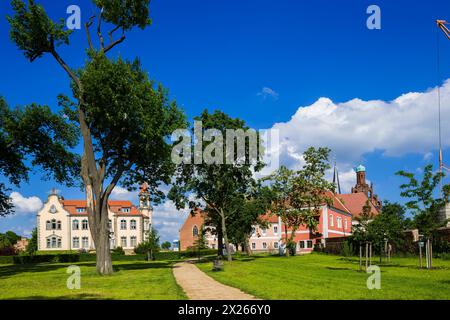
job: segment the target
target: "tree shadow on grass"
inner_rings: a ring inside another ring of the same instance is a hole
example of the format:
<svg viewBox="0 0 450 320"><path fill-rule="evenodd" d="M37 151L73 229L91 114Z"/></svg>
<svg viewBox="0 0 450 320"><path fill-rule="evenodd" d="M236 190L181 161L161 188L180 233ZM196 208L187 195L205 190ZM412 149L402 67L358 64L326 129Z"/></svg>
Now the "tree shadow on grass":
<svg viewBox="0 0 450 320"><path fill-rule="evenodd" d="M0 266L0 279L16 275L17 274L28 273L49 272L54 271L60 269L66 268L69 266L74 265L74 263L57 263L59 264L51 263L42 263L38 264L26 264L14 265ZM77 263L76 265L80 266L95 267L95 263Z"/></svg>
<svg viewBox="0 0 450 320"><path fill-rule="evenodd" d="M82 294L66 295L57 297L39 296L17 297L11 298L7 298L4 300L114 300L111 298L106 298L100 295L96 294L91 294L86 293Z"/></svg>
<svg viewBox="0 0 450 320"><path fill-rule="evenodd" d="M82 267L89 267L96 268L96 262L82 262L80 263L46 263L34 264L12 265L0 266L0 279L10 277L19 274L34 273L49 272L54 271L60 269L65 269L72 265L76 265ZM152 262L150 263L145 261L132 263L113 263L113 268L115 272L121 271L134 270L152 269L165 268L172 268L172 264L168 262Z"/></svg>

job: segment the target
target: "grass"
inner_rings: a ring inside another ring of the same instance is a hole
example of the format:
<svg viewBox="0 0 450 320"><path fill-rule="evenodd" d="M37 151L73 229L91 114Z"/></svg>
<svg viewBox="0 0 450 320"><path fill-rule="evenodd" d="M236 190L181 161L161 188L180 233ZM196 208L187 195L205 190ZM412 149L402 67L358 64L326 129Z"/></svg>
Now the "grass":
<svg viewBox="0 0 450 320"><path fill-rule="evenodd" d="M27 265L0 265L0 299L130 299L135 300L152 299L170 300L187 298L174 279L172 272L172 262L162 261L149 262L136 260L134 261L114 261L114 274L110 276L98 276L95 269L95 262L63 263ZM81 272L81 288L77 290L68 290L66 283L69 276L66 272L68 265L79 265Z"/></svg>
<svg viewBox="0 0 450 320"><path fill-rule="evenodd" d="M390 264L379 264L378 259L374 259L373 264L381 266L381 290L369 290L366 284L369 274L358 271L359 263L356 258L348 259L337 256L314 254L290 257L268 256L241 257L231 263L225 262L224 272L213 272L211 262L198 263L198 267L212 277L220 282L240 289L257 297L265 299L405 299L450 299L450 261L446 260L434 259L435 270L419 270L417 258L393 258Z"/></svg>

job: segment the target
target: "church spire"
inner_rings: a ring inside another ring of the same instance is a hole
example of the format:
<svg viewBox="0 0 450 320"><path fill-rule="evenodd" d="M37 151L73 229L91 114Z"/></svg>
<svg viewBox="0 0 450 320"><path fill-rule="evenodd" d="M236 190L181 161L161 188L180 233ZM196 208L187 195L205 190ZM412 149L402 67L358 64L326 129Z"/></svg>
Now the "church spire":
<svg viewBox="0 0 450 320"><path fill-rule="evenodd" d="M340 184L339 175L336 163L336 160L334 163L333 183L336 187L336 190L337 194L341 194L341 188Z"/></svg>

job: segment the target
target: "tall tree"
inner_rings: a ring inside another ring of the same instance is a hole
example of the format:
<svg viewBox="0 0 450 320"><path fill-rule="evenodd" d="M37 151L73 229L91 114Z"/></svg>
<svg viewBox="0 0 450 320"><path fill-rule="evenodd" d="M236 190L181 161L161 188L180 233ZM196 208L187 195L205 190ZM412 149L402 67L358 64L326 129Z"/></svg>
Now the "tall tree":
<svg viewBox="0 0 450 320"><path fill-rule="evenodd" d="M176 129L185 126L184 116L175 103L168 99L166 90L160 85L156 86L142 69L138 60L131 62L120 59L114 60L107 58L106 54L125 40L127 31L135 27L143 29L150 24L149 11L149 0L92 0L98 11L85 24L88 52L85 66L79 70L72 69L58 53L57 48L64 44L68 46L71 30L64 30L64 22L55 22L49 18L43 7L30 0L27 6L24 0L13 0L12 4L15 14L7 18L11 27L9 35L29 60L33 61L45 54L50 54L67 74L71 82L73 100L67 96L59 95L60 104L71 122L76 123L80 130L83 141L83 148L80 173L85 188L90 229L96 249L97 257L97 272L101 274L109 274L113 272L110 251L108 221L108 200L111 193L119 182L132 189L136 182L147 182L155 202L164 196L158 188L161 183L169 183L173 167L170 157L171 147L166 138ZM90 29L96 21L97 47L91 36ZM104 38L103 33L106 26L112 26L108 33L109 41ZM117 31L122 35L114 40Z"/></svg>
<svg viewBox="0 0 450 320"><path fill-rule="evenodd" d="M261 170L262 164L258 157L258 153L254 154L251 149L253 142L253 147L259 148L260 141L255 131L252 139L251 132L242 119L232 118L222 112L218 111L210 113L206 110L194 120L201 122L201 128L197 129L193 127L192 132L196 138L188 142L188 150L199 150L194 154L194 162L189 155L184 154L186 161L181 162L177 169L174 183L169 196L176 204L179 209L188 206L193 210L201 207L207 214L210 220L218 230L219 239L223 236L227 253L228 261L232 260L227 226L237 207L230 205L238 198L247 193L253 179L253 172ZM240 141L236 136L231 136L230 130L236 130L234 133L251 134ZM195 161L198 155L203 156L202 161ZM189 199L190 193L196 196L195 200ZM242 147L243 153L234 152ZM218 247L220 255L223 248Z"/></svg>
<svg viewBox="0 0 450 320"><path fill-rule="evenodd" d="M35 254L38 250L37 230L37 229L38 228L34 228L32 232L31 237L26 248L26 252L30 255L31 255Z"/></svg>
<svg viewBox="0 0 450 320"><path fill-rule="evenodd" d="M79 156L71 152L78 140L79 134L77 127L67 122L63 114L54 114L49 107L33 104L23 107L9 108L5 100L0 96L0 174L6 177L12 185L19 187L21 182L27 182L29 174L32 169L29 165L33 167L41 167L46 173L45 178L52 178L59 182L71 186L76 185L79 168ZM0 182L0 217L14 212L11 200L7 194L9 190L4 184Z"/></svg>

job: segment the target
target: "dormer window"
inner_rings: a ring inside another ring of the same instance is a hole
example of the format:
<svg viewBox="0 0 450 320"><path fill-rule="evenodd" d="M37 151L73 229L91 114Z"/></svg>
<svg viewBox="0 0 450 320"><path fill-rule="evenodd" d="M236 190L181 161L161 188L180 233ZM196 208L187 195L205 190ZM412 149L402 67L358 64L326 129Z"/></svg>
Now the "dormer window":
<svg viewBox="0 0 450 320"><path fill-rule="evenodd" d="M131 212L131 208L127 207L128 208L123 208L121 209L123 213L130 213Z"/></svg>
<svg viewBox="0 0 450 320"><path fill-rule="evenodd" d="M79 213L84 213L85 212L85 208L79 207L80 208L76 208L76 212Z"/></svg>

